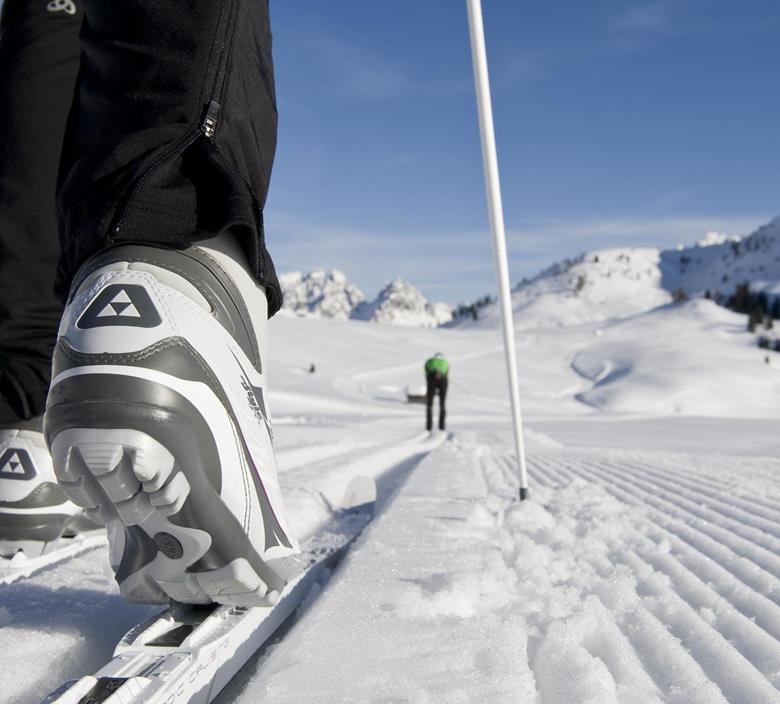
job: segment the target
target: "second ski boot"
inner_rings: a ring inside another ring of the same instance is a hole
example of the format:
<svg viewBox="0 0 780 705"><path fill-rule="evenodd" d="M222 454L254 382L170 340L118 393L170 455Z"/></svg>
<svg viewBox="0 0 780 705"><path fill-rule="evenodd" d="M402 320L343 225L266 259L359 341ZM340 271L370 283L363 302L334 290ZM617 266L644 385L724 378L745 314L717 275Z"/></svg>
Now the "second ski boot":
<svg viewBox="0 0 780 705"><path fill-rule="evenodd" d="M96 526L84 517L81 508L72 503L57 484L50 455L42 431L42 417L19 423L15 428L0 429L0 558L11 559L20 551L28 558L39 557L60 544L60 539L72 538L85 531L96 530Z"/></svg>
<svg viewBox="0 0 780 705"><path fill-rule="evenodd" d="M133 602L221 603L250 606L274 603L288 581L300 570L299 548L288 526L279 489L265 389L266 301L264 291L250 274L241 247L227 235L184 250L137 245L120 245L95 256L76 274L53 357L53 375L44 428L61 485L74 502L99 513L107 528L112 562L122 595Z"/></svg>

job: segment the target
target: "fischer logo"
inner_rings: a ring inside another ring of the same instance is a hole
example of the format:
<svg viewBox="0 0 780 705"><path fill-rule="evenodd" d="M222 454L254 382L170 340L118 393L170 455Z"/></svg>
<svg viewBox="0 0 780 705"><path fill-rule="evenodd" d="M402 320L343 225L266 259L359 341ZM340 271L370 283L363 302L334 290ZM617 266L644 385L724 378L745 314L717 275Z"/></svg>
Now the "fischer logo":
<svg viewBox="0 0 780 705"><path fill-rule="evenodd" d="M135 284L111 284L102 289L99 294L95 297L77 321L77 328L86 329L108 326L127 326L149 328L155 327L161 323L161 318L153 303L149 294L143 286Z"/></svg>
<svg viewBox="0 0 780 705"><path fill-rule="evenodd" d="M21 448L11 448L6 449L0 457L0 476L7 479L29 480L36 476L36 472L32 461L27 451Z"/></svg>

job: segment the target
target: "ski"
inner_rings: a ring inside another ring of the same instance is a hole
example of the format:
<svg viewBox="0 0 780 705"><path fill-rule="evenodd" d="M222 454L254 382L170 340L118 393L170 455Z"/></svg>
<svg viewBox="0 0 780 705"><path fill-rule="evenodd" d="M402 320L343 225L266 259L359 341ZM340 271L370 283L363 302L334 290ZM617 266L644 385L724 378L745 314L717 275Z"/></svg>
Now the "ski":
<svg viewBox="0 0 780 705"><path fill-rule="evenodd" d="M54 566L64 561L94 548L108 544L104 530L100 530L83 532L72 537L60 537L43 546L38 542L25 542L29 544L38 544L33 546L28 546L24 543L15 542L13 548L21 548L11 558L0 557L0 585L9 584L17 580L26 578L40 571ZM0 544L0 552L4 552L3 548Z"/></svg>
<svg viewBox="0 0 780 705"><path fill-rule="evenodd" d="M275 605L267 607L242 607L219 605L187 605L178 603L130 630L117 645L112 660L93 675L68 682L46 698L45 703L166 703L211 702L255 652L264 645L301 604L314 585L325 577L339 561L372 518L376 499L376 488L372 479L360 476L350 480L341 506L328 524L301 546L305 568L286 588Z"/></svg>

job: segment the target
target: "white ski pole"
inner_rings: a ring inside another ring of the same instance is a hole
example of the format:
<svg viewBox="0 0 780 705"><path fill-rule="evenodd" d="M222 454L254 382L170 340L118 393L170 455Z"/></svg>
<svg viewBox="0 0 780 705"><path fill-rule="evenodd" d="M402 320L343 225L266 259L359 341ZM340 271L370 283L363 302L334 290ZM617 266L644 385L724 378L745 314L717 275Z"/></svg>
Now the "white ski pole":
<svg viewBox="0 0 780 705"><path fill-rule="evenodd" d="M519 392L513 321L503 213L497 159L481 5L481 0L467 0L471 46L480 128L488 208L491 226L494 257L498 283L501 317L513 423L514 438L519 468L520 488L519 493L520 501L528 497L528 481Z"/></svg>

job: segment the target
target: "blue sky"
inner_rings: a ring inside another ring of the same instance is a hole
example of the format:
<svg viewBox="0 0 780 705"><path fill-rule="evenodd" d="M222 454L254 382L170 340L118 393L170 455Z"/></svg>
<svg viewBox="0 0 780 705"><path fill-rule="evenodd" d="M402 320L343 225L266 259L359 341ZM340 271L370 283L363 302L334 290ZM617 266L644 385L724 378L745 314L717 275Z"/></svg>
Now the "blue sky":
<svg viewBox="0 0 780 705"><path fill-rule="evenodd" d="M780 3L773 0L686 0L637 2L601 0L482 0L513 283L553 262L592 248L625 245L673 245L697 240L709 230L745 234L780 211L780 93L776 77L780 62ZM465 4L458 0L270 0L280 122L277 156L266 212L267 241L279 271L339 267L371 297L388 280L399 275L416 284L428 297L453 303L495 291L487 219Z"/></svg>

